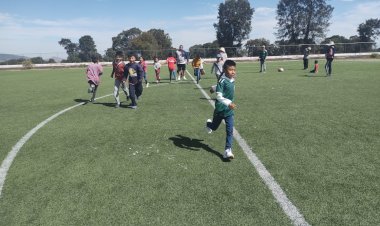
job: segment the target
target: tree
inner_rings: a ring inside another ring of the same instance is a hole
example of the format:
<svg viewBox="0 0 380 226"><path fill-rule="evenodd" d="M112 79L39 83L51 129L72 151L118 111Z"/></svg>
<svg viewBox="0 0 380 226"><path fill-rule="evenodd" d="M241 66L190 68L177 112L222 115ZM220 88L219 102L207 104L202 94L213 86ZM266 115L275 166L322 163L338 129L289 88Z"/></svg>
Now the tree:
<svg viewBox="0 0 380 226"><path fill-rule="evenodd" d="M64 62L80 62L80 60L78 56L79 55L79 51L78 44L74 43L72 43L70 39L62 38L58 43L62 46L63 46L66 51L68 55L67 60Z"/></svg>
<svg viewBox="0 0 380 226"><path fill-rule="evenodd" d="M156 52L151 51L154 50L158 50L159 48L158 44L155 38L152 34L147 32L143 32L142 34L137 37L131 40L129 44L129 52L133 51L132 52L132 54L142 55L146 59L152 59L156 54Z"/></svg>
<svg viewBox="0 0 380 226"><path fill-rule="evenodd" d="M329 21L331 17L334 8L325 2L329 0L280 0L277 6L277 10L278 30L276 34L277 38L289 44L312 44L316 42L316 40L324 38L330 23Z"/></svg>
<svg viewBox="0 0 380 226"><path fill-rule="evenodd" d="M135 27L128 30L124 31L123 31L116 36L117 37L112 37L112 49L114 49L116 51L126 51L129 47L129 42L140 35L141 35L142 31L138 28Z"/></svg>
<svg viewBox="0 0 380 226"><path fill-rule="evenodd" d="M258 39L248 40L245 45L245 48L247 52L248 56L258 56L259 51L260 51L262 46L264 45L267 47L269 47L270 43L270 41L264 38L262 38ZM269 54L272 55L274 54Z"/></svg>
<svg viewBox="0 0 380 226"><path fill-rule="evenodd" d="M92 57L95 56L99 57L100 56L97 52L95 43L92 37L88 35L84 35L86 36L82 36L79 40L79 47L78 45L79 51L79 57L82 62L90 62Z"/></svg>
<svg viewBox="0 0 380 226"><path fill-rule="evenodd" d="M360 42L375 42L375 40L379 37L376 37L380 35L380 20L378 19L369 19L364 22L366 23L362 23L359 25L357 30L359 34L359 38ZM365 44L362 46L366 49L364 50L371 50L373 45L371 44Z"/></svg>
<svg viewBox="0 0 380 226"><path fill-rule="evenodd" d="M252 9L248 0L227 0L223 3L220 3L219 7L218 16L218 23L213 24L216 30L216 34L218 42L221 46L225 47L236 47L240 48L242 46L242 42L248 38L251 31L251 22L254 11L254 7ZM226 50L228 53L229 49L227 48ZM227 54L231 55L231 51Z"/></svg>
<svg viewBox="0 0 380 226"><path fill-rule="evenodd" d="M190 57L193 57L197 55L198 53L201 57L206 58L215 58L216 54L217 55L219 48L219 44L217 40L215 40L215 41L207 43L194 45L189 48L190 53Z"/></svg>
<svg viewBox="0 0 380 226"><path fill-rule="evenodd" d="M172 41L168 33L165 33L164 30L160 29L151 29L146 32L149 33L155 38L155 39L157 43L159 48L162 49L170 49L172 46Z"/></svg>

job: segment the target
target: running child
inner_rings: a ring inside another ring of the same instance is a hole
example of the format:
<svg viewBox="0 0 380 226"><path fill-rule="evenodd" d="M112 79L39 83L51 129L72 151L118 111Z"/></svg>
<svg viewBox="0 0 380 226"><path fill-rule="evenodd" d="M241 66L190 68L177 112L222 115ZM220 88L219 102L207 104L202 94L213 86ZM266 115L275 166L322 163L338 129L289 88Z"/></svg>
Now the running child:
<svg viewBox="0 0 380 226"><path fill-rule="evenodd" d="M170 53L169 52L168 57L166 61L168 65L169 74L170 82L171 84L172 78L175 80L176 80L175 66L177 61L176 60L173 56L173 55L174 54Z"/></svg>
<svg viewBox="0 0 380 226"><path fill-rule="evenodd" d="M113 68L110 76L111 78L115 77L114 86L114 90L113 94L116 102L115 108L119 108L121 104L119 96L119 89L121 85L123 91L126 96L126 100L128 101L129 99L129 91L126 84L126 80L124 78L124 70L125 64L123 60L123 55L122 51L117 51L116 56L115 54L115 59L112 64Z"/></svg>
<svg viewBox="0 0 380 226"><path fill-rule="evenodd" d="M202 64L202 60L199 54L196 54L196 57L194 58L192 62L192 66L194 70L194 76L195 76L197 80L197 84L200 79L201 74L200 69L200 68Z"/></svg>
<svg viewBox="0 0 380 226"><path fill-rule="evenodd" d="M216 95L215 109L213 115L213 119L208 119L206 122L206 129L208 133L212 133L213 131L217 130L223 119L226 125L226 136L225 149L223 157L225 159L233 159L234 155L232 152L233 135L234 121L234 110L236 106L234 102L235 80L236 74L236 63L231 60L226 60L223 66L224 73L218 82L216 89Z"/></svg>
<svg viewBox="0 0 380 226"><path fill-rule="evenodd" d="M145 81L146 87L147 89L149 86L149 84L147 78L147 64L144 58L141 56L139 59L139 63L141 67L143 70L143 77Z"/></svg>
<svg viewBox="0 0 380 226"><path fill-rule="evenodd" d="M136 61L136 59L134 55L130 55L129 58L129 63L125 66L124 73L124 77L129 80L129 84L130 98L132 103L128 106L129 108L136 109L137 107L137 101L142 94L143 88L142 84L143 74L143 70L140 65Z"/></svg>
<svg viewBox="0 0 380 226"><path fill-rule="evenodd" d="M88 90L89 93L92 93L92 96L89 101L94 103L97 89L100 83L100 77L103 73L103 67L99 64L99 60L98 57L94 57L96 56L92 57L92 64L88 65L86 72L88 83L90 86Z"/></svg>
<svg viewBox="0 0 380 226"><path fill-rule="evenodd" d="M157 85L160 81L161 80L160 75L161 63L160 65L158 57L154 57L154 67L156 79L156 81Z"/></svg>

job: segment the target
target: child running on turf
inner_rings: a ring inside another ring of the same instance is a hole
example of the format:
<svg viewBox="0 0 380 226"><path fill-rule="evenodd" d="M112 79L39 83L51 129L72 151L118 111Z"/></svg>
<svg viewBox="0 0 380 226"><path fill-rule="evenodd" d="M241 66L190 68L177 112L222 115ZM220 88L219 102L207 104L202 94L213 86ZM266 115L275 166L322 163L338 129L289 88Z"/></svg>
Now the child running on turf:
<svg viewBox="0 0 380 226"><path fill-rule="evenodd" d="M213 64L211 69L211 73L215 73L215 75L218 82L221 75L223 72L223 68L224 60L223 62L222 58L220 54L217 54L216 59L216 60Z"/></svg>
<svg viewBox="0 0 380 226"><path fill-rule="evenodd" d="M198 76L200 81L201 72L202 60L199 54L196 54L196 56L193 60L192 62L192 66L194 70L194 75L197 79Z"/></svg>
<svg viewBox="0 0 380 226"><path fill-rule="evenodd" d="M92 93L92 97L90 98L90 102L95 102L95 98L97 89L100 83L100 77L103 73L103 67L99 64L99 60L98 57L94 57L96 56L92 57L92 64L88 65L86 72L88 83L90 86L88 90L89 93Z"/></svg>
<svg viewBox="0 0 380 226"><path fill-rule="evenodd" d="M160 65L158 57L154 57L154 67L156 79L156 81L157 85L160 81L161 80L160 75L161 63Z"/></svg>
<svg viewBox="0 0 380 226"><path fill-rule="evenodd" d="M147 78L147 64L144 58L141 56L139 59L139 63L141 67L143 70L143 77L145 81L146 87L147 89L149 86L149 84Z"/></svg>
<svg viewBox="0 0 380 226"><path fill-rule="evenodd" d="M168 65L169 72L170 84L172 80L172 77L175 81L176 79L175 66L177 61L176 60L173 56L173 55L174 54L170 53L169 52L168 57L166 61Z"/></svg>
<svg viewBox="0 0 380 226"><path fill-rule="evenodd" d="M234 102L235 78L236 74L236 63L231 60L226 60L223 66L224 73L218 82L216 89L216 97L215 108L212 120L208 119L206 122L206 129L208 133L217 130L223 119L226 125L226 138L225 149L223 157L225 159L233 159L234 155L232 152L233 135L234 119L234 110L236 106Z"/></svg>
<svg viewBox="0 0 380 226"><path fill-rule="evenodd" d="M143 70L140 65L136 61L136 59L134 55L130 55L129 58L129 63L125 65L124 73L124 77L129 80L129 84L130 98L132 103L128 106L129 108L136 109L137 107L137 101L142 94L143 90L142 82L143 76Z"/></svg>
<svg viewBox="0 0 380 226"><path fill-rule="evenodd" d="M114 93L113 93L116 103L115 108L119 108L121 104L119 96L119 89L121 85L123 91L126 96L127 102L129 99L129 91L127 87L126 82L124 78L124 70L125 64L123 61L123 55L122 51L117 51L115 58L115 59L112 64L113 68L112 72L111 73L111 78L115 77L114 86Z"/></svg>

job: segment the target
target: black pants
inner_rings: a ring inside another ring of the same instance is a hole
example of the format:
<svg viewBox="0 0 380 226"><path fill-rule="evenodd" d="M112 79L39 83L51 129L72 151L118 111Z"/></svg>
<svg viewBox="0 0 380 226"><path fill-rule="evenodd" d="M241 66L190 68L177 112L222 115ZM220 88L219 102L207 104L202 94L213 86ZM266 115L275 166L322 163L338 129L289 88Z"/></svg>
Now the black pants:
<svg viewBox="0 0 380 226"><path fill-rule="evenodd" d="M308 69L309 60L304 58L303 61L304 69Z"/></svg>
<svg viewBox="0 0 380 226"><path fill-rule="evenodd" d="M327 75L331 75L332 71L332 64L333 58L327 58L326 61L325 67L326 73Z"/></svg>
<svg viewBox="0 0 380 226"><path fill-rule="evenodd" d="M132 104L132 106L137 106L136 98L138 99L142 94L143 90L143 86L141 81L135 84L130 83L129 86L130 97Z"/></svg>

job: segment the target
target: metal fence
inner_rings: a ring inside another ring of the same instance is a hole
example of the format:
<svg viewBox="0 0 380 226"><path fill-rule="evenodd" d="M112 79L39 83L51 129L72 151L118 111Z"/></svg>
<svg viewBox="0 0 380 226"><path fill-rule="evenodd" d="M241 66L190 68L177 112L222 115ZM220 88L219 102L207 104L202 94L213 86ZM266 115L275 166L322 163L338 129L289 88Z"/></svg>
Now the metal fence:
<svg viewBox="0 0 380 226"><path fill-rule="evenodd" d="M323 54L326 48L326 44L290 45L278 45L272 44L266 47L269 56L277 56L296 55L303 54L304 48L311 47L310 54ZM335 43L335 47L336 53L367 53L376 51L376 43L372 42L358 42L354 43ZM152 60L155 55L162 60L167 58L170 53L175 54L176 49L162 49L160 50L128 50L124 51L125 55L132 54L145 57L146 60ZM224 47L229 57L253 57L258 56L261 46L244 46L243 48L229 47ZM53 59L58 63L62 60L66 60L67 56L66 52L56 52L52 53L36 53L18 54L26 56L30 58L43 58L44 60ZM193 58L195 55L199 55L203 58L214 58L219 51L219 48L191 48L191 50L188 54L189 58ZM112 61L112 56L105 57L105 55L103 60L108 61ZM0 64L15 64L11 62L0 62ZM380 49L377 49L378 52Z"/></svg>

